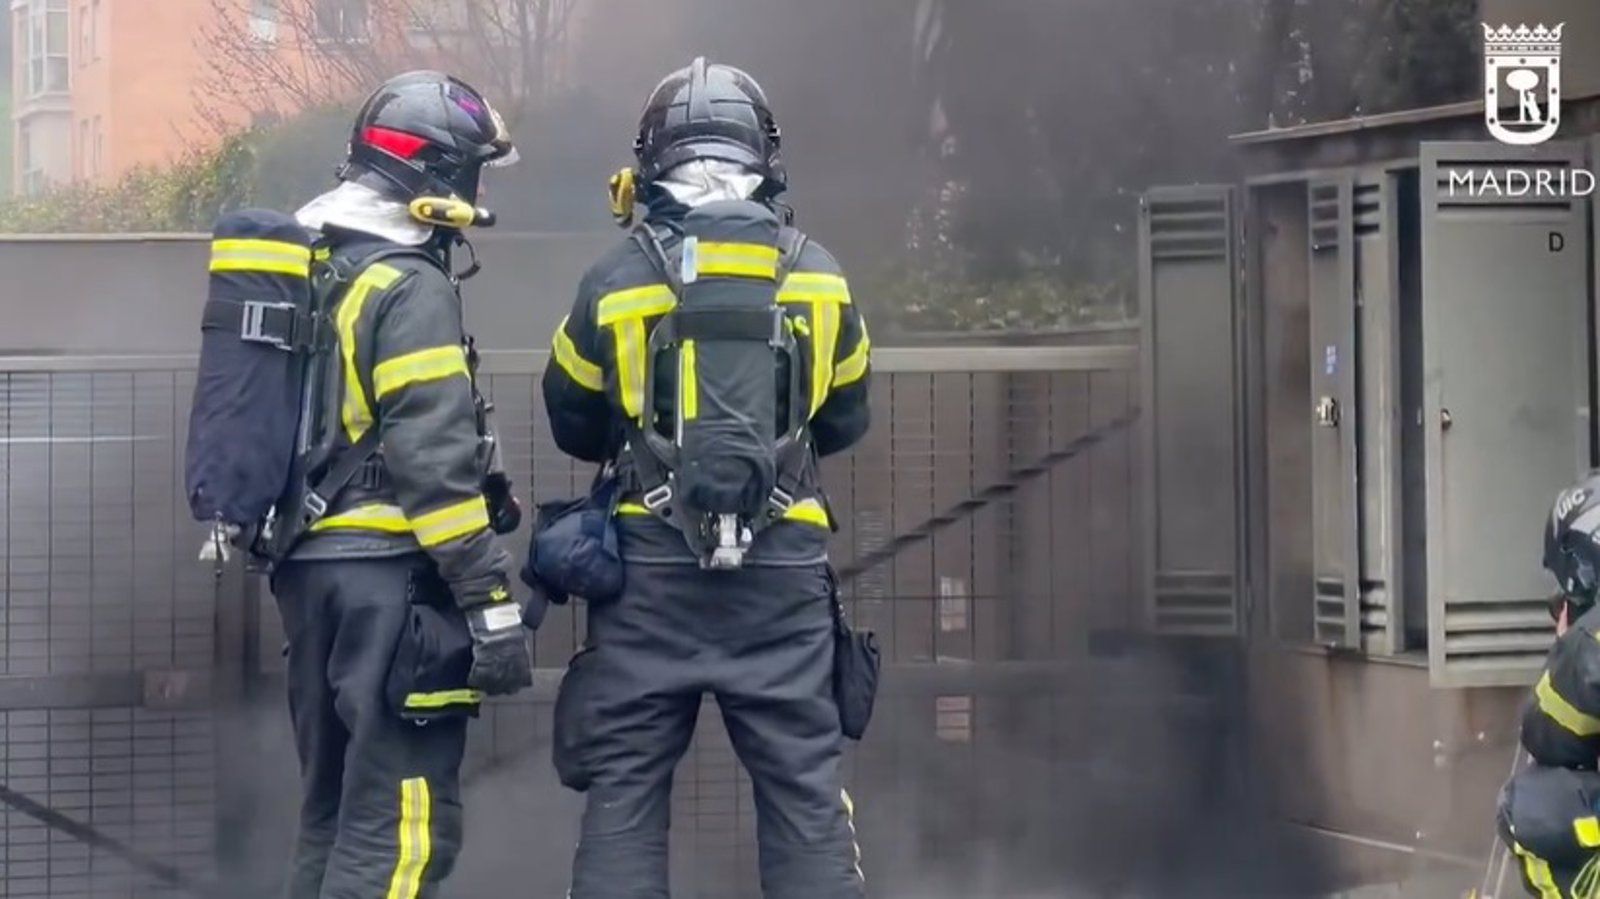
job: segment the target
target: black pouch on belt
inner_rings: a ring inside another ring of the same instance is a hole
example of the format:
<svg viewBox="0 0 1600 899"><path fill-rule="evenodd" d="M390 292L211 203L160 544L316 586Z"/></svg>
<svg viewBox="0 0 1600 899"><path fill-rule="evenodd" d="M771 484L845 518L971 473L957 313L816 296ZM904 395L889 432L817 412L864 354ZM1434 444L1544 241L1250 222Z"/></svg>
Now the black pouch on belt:
<svg viewBox="0 0 1600 899"><path fill-rule="evenodd" d="M827 572L834 625L833 693L838 708L842 733L848 738L859 741L863 737L871 718L876 697L881 666L881 654L874 632L852 629L845 617L835 573L830 566Z"/></svg>
<svg viewBox="0 0 1600 899"><path fill-rule="evenodd" d="M400 717L420 724L444 718L477 717L482 699L481 693L466 686L472 662L472 638L465 615L458 609L446 584L434 571L426 569L413 572L408 585L408 614L391 665L386 686L387 699L392 710Z"/></svg>

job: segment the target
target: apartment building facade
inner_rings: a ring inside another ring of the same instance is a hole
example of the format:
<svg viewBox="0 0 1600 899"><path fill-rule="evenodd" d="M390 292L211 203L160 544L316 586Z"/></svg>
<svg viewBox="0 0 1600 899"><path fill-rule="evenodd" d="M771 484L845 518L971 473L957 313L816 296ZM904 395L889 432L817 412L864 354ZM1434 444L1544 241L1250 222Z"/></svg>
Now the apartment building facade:
<svg viewBox="0 0 1600 899"><path fill-rule="evenodd" d="M12 122L15 153L10 180L17 193L34 194L54 185L112 182L133 168L168 163L219 138L219 125L238 127L249 123L251 109L203 103L199 89L207 79L228 79L230 69L251 66L251 54L293 59L293 54L314 53L328 45L368 40L369 0L312 0L306 10L313 33L308 41L288 34L278 0L10 0L14 62ZM217 34L233 34L227 53L214 46Z"/></svg>

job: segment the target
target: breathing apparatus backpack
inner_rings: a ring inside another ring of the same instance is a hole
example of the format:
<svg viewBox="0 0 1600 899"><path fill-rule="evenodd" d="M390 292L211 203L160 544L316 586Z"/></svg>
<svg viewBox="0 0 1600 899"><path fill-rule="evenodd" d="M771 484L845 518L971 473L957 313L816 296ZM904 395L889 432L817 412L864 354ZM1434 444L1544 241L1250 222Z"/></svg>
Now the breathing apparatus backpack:
<svg viewBox="0 0 1600 899"><path fill-rule="evenodd" d="M644 357L642 415L627 422L626 433L645 508L680 530L705 569L739 569L756 536L783 517L795 501L811 452L807 396L810 361L800 349L792 323L778 303L778 288L801 256L805 241L796 230L785 230L770 208L751 201L721 201L695 208L684 217L671 255L658 232L646 222L634 227L632 237L670 287L678 303L653 326ZM662 423L657 405L657 377L662 365L677 366L674 420Z"/></svg>
<svg viewBox="0 0 1600 899"><path fill-rule="evenodd" d="M373 428L310 481L321 438L322 397L329 386L336 341L330 315L346 285L365 268L383 259L407 254L439 263L421 249L389 245L359 259L341 260L317 247L317 236L288 214L268 210L245 210L224 215L215 227L198 369L190 414L185 470L186 492L194 518L213 526L201 558L225 561L228 544L246 551L257 564L279 562L377 450L379 429Z"/></svg>

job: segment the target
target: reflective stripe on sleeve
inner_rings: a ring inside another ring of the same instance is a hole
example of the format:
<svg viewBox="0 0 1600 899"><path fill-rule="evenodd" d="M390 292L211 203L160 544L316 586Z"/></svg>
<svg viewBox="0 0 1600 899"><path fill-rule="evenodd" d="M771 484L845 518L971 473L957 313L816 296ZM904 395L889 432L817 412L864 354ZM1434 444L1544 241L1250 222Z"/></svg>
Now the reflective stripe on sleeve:
<svg viewBox="0 0 1600 899"><path fill-rule="evenodd" d="M425 548L430 548L489 527L489 519L485 497L480 495L467 500L452 504L411 519L411 525L419 544Z"/></svg>
<svg viewBox="0 0 1600 899"><path fill-rule="evenodd" d="M586 389L597 392L603 390L603 373L600 367L583 356L567 332L568 319L564 318L555 332L553 342L553 357L562 370L576 383Z"/></svg>
<svg viewBox="0 0 1600 899"><path fill-rule="evenodd" d="M863 321L861 336L854 350L835 367L833 387L838 388L847 386L858 381L866 375L869 365L871 344L869 336Z"/></svg>
<svg viewBox="0 0 1600 899"><path fill-rule="evenodd" d="M1518 843L1513 842L1513 851L1521 859L1524 874L1529 886L1536 891L1539 899L1564 899L1561 891L1555 880L1550 866L1547 861L1532 853Z"/></svg>
<svg viewBox="0 0 1600 899"><path fill-rule="evenodd" d="M1574 734L1580 737L1589 737L1600 733L1600 719L1580 711L1556 691L1551 681L1549 672L1545 671L1536 685L1535 694L1538 706L1543 713Z"/></svg>
<svg viewBox="0 0 1600 899"><path fill-rule="evenodd" d="M420 350L383 361L374 367L372 378L375 397L380 400L388 394L416 383L438 380L455 376L470 377L464 348L458 344Z"/></svg>

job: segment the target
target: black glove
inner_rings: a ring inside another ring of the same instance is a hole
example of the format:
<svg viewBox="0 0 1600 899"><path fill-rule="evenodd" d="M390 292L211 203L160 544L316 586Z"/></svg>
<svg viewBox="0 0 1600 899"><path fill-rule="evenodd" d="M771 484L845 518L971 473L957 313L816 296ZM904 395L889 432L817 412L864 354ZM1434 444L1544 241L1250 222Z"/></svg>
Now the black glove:
<svg viewBox="0 0 1600 899"><path fill-rule="evenodd" d="M492 472L485 477L482 486L490 516L491 529L497 534L503 535L513 533L520 525L522 518L521 506L515 496L509 476L502 472Z"/></svg>
<svg viewBox="0 0 1600 899"><path fill-rule="evenodd" d="M512 599L505 577L494 575L471 583L454 585L456 597L467 617L473 645L473 659L467 686L490 695L510 695L532 685L532 661L525 638L519 605Z"/></svg>

